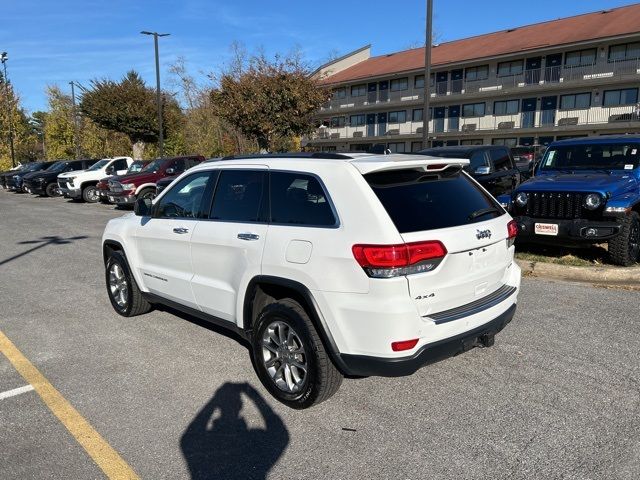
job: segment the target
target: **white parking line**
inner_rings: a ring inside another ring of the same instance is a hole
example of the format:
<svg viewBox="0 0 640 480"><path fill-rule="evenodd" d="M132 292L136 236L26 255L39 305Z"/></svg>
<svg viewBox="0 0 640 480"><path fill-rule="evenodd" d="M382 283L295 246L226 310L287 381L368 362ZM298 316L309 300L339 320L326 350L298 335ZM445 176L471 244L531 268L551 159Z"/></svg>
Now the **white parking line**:
<svg viewBox="0 0 640 480"><path fill-rule="evenodd" d="M0 392L0 400L1 400L15 396L24 393L34 390L34 387L31 385L24 385L26 386L16 388L14 389L3 392Z"/></svg>

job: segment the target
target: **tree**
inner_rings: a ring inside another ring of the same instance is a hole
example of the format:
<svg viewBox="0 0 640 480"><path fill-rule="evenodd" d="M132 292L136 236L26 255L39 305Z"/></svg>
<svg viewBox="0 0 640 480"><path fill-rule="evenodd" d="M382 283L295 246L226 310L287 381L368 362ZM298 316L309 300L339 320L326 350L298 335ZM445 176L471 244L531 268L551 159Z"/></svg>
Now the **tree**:
<svg viewBox="0 0 640 480"><path fill-rule="evenodd" d="M13 132L14 147L15 157L17 162L22 162L32 160L36 158L36 151L37 139L25 111L20 104L20 99L10 81L5 87L4 77L0 71L0 170L5 170L11 166L10 141L10 118Z"/></svg>
<svg viewBox="0 0 640 480"><path fill-rule="evenodd" d="M137 72L129 71L119 83L108 79L92 79L90 88L83 90L80 105L81 112L98 125L106 129L124 134L129 138L133 151L134 159L142 158L146 143L157 143L159 134L158 129L155 90L147 87ZM164 94L163 99L163 128L170 133L171 129L179 119L180 108L171 96ZM170 138L170 134L165 134L166 138Z"/></svg>
<svg viewBox="0 0 640 480"><path fill-rule="evenodd" d="M74 136L73 110L71 97L63 93L61 89L55 85L47 87L46 91L48 99L48 111L44 119L44 142L46 146L47 159L69 159L75 157Z"/></svg>
<svg viewBox="0 0 640 480"><path fill-rule="evenodd" d="M246 139L216 114L212 107L210 93L212 89L211 84L199 84L192 75L188 73L185 59L181 57L170 67L169 84L177 89L179 99L183 106L183 122L181 126L181 135L184 151L188 153L199 153L208 157L214 157L234 154L254 149L256 145Z"/></svg>
<svg viewBox="0 0 640 480"><path fill-rule="evenodd" d="M276 55L272 62L262 52L247 59L242 50L236 47L234 63L220 77L218 88L211 91L211 100L214 112L245 135L256 140L261 151L270 151L276 143L287 143L286 139L310 133L314 127L313 117L322 104L330 98L329 90L320 86L310 75L310 69L303 64L299 55L295 52L284 57Z"/></svg>

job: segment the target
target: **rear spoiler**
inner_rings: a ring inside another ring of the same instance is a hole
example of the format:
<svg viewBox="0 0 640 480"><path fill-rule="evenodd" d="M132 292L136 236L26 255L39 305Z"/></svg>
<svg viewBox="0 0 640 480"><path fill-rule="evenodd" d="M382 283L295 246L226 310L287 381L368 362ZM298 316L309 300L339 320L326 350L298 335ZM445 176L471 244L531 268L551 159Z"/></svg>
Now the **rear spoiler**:
<svg viewBox="0 0 640 480"><path fill-rule="evenodd" d="M434 172L442 171L451 167L457 167L462 168L469 165L469 160L465 159L434 157L419 155L388 155L384 157L377 156L373 158L362 157L355 159L350 162L363 175L375 172L393 170L412 169L421 168L425 171Z"/></svg>

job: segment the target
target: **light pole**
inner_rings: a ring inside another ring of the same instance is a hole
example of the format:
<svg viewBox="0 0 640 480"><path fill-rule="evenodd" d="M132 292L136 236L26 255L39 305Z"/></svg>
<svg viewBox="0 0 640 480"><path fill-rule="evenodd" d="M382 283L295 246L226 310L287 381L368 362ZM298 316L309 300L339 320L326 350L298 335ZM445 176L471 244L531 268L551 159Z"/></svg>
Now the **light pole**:
<svg viewBox="0 0 640 480"><path fill-rule="evenodd" d="M433 0L427 0L425 43L425 58L424 81L424 93L423 116L423 148L428 148L429 128L429 107L430 93L429 89L430 85L431 65L432 30L432 22Z"/></svg>
<svg viewBox="0 0 640 480"><path fill-rule="evenodd" d="M80 150L78 132L78 118L76 108L75 86L75 82L72 81L68 83L71 85L72 99L72 108L74 123L74 138L75 156L76 160L80 158Z"/></svg>
<svg viewBox="0 0 640 480"><path fill-rule="evenodd" d="M6 61L7 63L8 57L7 52L2 52L0 55L0 62L2 63L4 71L4 78L5 94L7 106L7 110L9 129L9 135L10 151L13 168L16 166L15 161L15 155L13 133L13 118L11 104L9 96L9 92L8 83Z"/></svg>
<svg viewBox="0 0 640 480"><path fill-rule="evenodd" d="M159 157L163 158L163 133L162 110L161 92L160 83L159 55L158 46L158 38L171 35L167 33L160 34L156 32L142 31L141 34L147 35L151 35L154 37L155 57L156 79L156 89L157 113L158 119L159 141Z"/></svg>

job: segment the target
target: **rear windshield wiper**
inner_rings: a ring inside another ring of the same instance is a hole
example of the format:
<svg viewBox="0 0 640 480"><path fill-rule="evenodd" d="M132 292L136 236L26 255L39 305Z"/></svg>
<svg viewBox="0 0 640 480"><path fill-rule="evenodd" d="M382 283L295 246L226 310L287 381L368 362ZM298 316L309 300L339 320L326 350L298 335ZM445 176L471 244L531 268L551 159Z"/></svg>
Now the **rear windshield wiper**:
<svg viewBox="0 0 640 480"><path fill-rule="evenodd" d="M490 207L490 208L481 209L476 211L472 213L468 216L468 219L471 220L478 218L482 216L494 213L500 213L500 211L494 207Z"/></svg>

